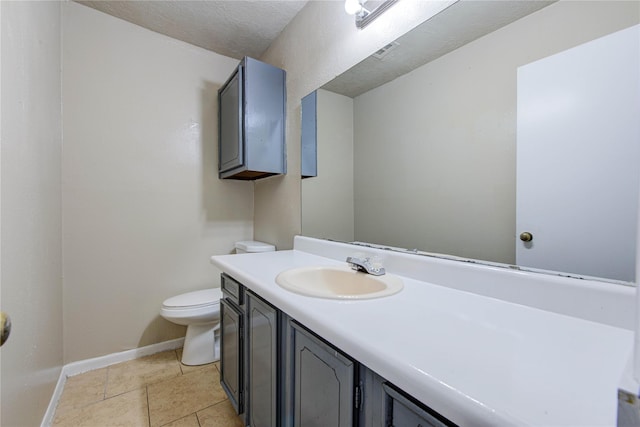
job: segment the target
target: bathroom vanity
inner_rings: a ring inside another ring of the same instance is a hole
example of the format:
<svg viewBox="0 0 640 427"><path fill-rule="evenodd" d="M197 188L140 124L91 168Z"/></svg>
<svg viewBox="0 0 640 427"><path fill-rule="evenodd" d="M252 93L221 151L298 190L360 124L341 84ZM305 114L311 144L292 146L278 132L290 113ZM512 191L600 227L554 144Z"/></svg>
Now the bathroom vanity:
<svg viewBox="0 0 640 427"><path fill-rule="evenodd" d="M259 254L213 256L212 263L222 270L222 383L239 413L244 414L247 426L296 426L327 425L345 426L488 425L615 425L618 382L632 350L633 288L606 283L489 267L445 259L410 255L296 236L294 250ZM357 251L380 256L389 274L397 275L404 281L403 291L383 298L349 301L309 297L290 292L276 284L276 275L291 268L344 265L344 259Z"/></svg>
<svg viewBox="0 0 640 427"><path fill-rule="evenodd" d="M223 273L221 280L225 298L222 305L221 383L234 408L249 426L365 426L408 425L438 426L453 425L436 413L410 397L375 373L261 298L228 275Z"/></svg>

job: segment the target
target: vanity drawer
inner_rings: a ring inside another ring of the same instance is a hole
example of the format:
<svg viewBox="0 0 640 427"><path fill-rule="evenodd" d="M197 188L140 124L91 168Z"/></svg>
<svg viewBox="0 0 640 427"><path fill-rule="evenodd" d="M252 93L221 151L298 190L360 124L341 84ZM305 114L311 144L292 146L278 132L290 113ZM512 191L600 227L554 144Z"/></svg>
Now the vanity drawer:
<svg viewBox="0 0 640 427"><path fill-rule="evenodd" d="M224 297L239 306L243 305L244 301L244 288L241 284L231 277L224 273L221 276L221 287Z"/></svg>
<svg viewBox="0 0 640 427"><path fill-rule="evenodd" d="M428 408L424 407L389 384L385 382L382 386L384 391L386 403L386 419L385 426L396 427L440 427L453 426L454 424L448 421Z"/></svg>

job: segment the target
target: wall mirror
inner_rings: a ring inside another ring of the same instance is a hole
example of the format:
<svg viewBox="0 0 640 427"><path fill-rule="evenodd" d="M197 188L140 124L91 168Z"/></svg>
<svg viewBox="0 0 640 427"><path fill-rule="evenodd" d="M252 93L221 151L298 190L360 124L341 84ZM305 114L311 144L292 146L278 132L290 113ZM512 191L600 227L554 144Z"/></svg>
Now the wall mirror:
<svg viewBox="0 0 640 427"><path fill-rule="evenodd" d="M348 242L359 242L429 254L439 254L510 265L518 264L517 248L534 248L549 231L541 226L534 229L517 229L517 207L519 199L517 179L518 145L518 114L519 68L639 24L640 3L621 1L459 1L317 90L317 175L302 181L302 235ZM602 248L609 258L625 257L631 260L630 270L621 276L601 270L581 271L560 259L551 267L520 265L524 268L551 270L567 275L595 277L622 283L634 282L638 192L635 166L629 176L615 186L624 190L625 206L611 204L598 214L604 222L582 223L579 235L594 236L609 224L633 218L625 233L627 244ZM568 216L562 205L575 192L611 192L611 188L578 190L562 181L545 182L546 166L539 162L539 188L566 187L567 197L560 196L556 216ZM578 251L583 244L568 241L563 253ZM526 243L518 238L521 232L531 231L535 240ZM540 109L548 115L555 114L550 104ZM563 218L572 228L578 217ZM542 153L540 158L556 159L555 155ZM589 172L599 168L584 165ZM573 149L582 152L579 142Z"/></svg>

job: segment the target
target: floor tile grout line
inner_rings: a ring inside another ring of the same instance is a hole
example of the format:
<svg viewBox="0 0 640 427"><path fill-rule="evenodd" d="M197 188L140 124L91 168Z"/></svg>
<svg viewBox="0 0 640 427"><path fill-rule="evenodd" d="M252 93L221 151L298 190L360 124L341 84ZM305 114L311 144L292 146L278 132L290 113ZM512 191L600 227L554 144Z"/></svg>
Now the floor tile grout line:
<svg viewBox="0 0 640 427"><path fill-rule="evenodd" d="M179 349L175 349L174 352L175 352L176 360L178 361L181 373L183 375L185 374L185 370L184 372L183 366L179 357L178 350Z"/></svg>
<svg viewBox="0 0 640 427"><path fill-rule="evenodd" d="M202 374L201 369L208 369L207 366L203 366L199 369L192 369L182 365L179 359L178 349L173 350L175 359L172 363L177 363L180 368L173 377L158 379L151 383L146 383L140 384L138 388L123 391L112 396L108 396L111 384L110 383L119 378L117 374L119 371L112 369L113 365L105 367L104 382L101 388L101 393L100 400L93 402L88 402L79 409L86 408L101 402L115 398L134 391L144 389L146 393L146 397L148 420L148 427L152 425L150 405L151 397L149 393L149 387L177 377ZM200 408L191 414L196 416L197 426L201 427L203 422L197 412L207 409L208 407ZM219 375L220 369L217 363L211 363L214 372ZM209 407L216 406L224 402L226 398L212 403Z"/></svg>
<svg viewBox="0 0 640 427"><path fill-rule="evenodd" d="M109 383L109 367L106 367L105 380L105 382L103 390L103 399L101 400L106 400L108 383Z"/></svg>
<svg viewBox="0 0 640 427"><path fill-rule="evenodd" d="M150 405L149 394L148 385L145 387L147 402L148 423L148 427L151 427L151 422L150 409Z"/></svg>

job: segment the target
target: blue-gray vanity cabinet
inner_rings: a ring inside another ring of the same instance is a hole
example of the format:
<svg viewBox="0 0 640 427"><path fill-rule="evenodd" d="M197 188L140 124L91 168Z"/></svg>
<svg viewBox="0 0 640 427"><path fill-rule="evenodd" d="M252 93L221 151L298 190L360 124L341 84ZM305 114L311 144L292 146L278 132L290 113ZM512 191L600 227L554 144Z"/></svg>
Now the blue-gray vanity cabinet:
<svg viewBox="0 0 640 427"><path fill-rule="evenodd" d="M289 396L291 400L289 408L290 425L294 427L353 427L357 419L356 406L356 375L357 363L337 349L319 338L294 320L289 320L292 355L289 362L291 375L289 382L291 388Z"/></svg>
<svg viewBox="0 0 640 427"><path fill-rule="evenodd" d="M221 285L223 298L220 302L220 314L221 318L220 335L220 382L236 412L240 415L244 413L244 320L243 287L228 276L223 274L221 278Z"/></svg>
<svg viewBox="0 0 640 427"><path fill-rule="evenodd" d="M221 304L221 384L236 411L242 418L247 427L441 427L454 425L337 348L248 289L226 274L221 277L223 297Z"/></svg>
<svg viewBox="0 0 640 427"><path fill-rule="evenodd" d="M250 291L246 291L247 332L247 407L246 424L252 427L278 427L278 409L279 383L278 376L279 372L278 365L279 327L278 329L279 311Z"/></svg>
<svg viewBox="0 0 640 427"><path fill-rule="evenodd" d="M285 71L273 66L245 56L228 80L218 91L219 139L219 178L253 180L286 173L285 127L286 102Z"/></svg>
<svg viewBox="0 0 640 427"><path fill-rule="evenodd" d="M279 427L279 349L279 330L280 312L227 274L222 274L221 283L223 298L221 302L221 350L220 359L221 365L220 382L237 414L241 416L245 426L254 427Z"/></svg>
<svg viewBox="0 0 640 427"><path fill-rule="evenodd" d="M302 178L317 177L317 91L315 91L302 98L301 103L301 174Z"/></svg>
<svg viewBox="0 0 640 427"><path fill-rule="evenodd" d="M415 401L398 389L387 383L382 383L385 399L385 426L404 427L443 427L452 426L453 424L441 417L439 415Z"/></svg>
<svg viewBox="0 0 640 427"><path fill-rule="evenodd" d="M360 365L360 383L363 388L363 395L362 410L360 416L360 427L454 427L455 425L387 381L369 369Z"/></svg>

